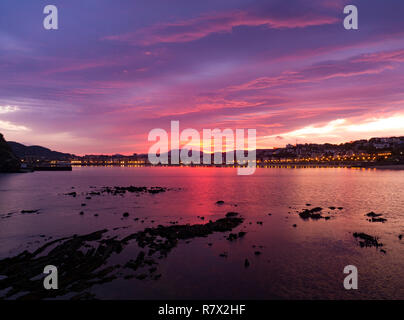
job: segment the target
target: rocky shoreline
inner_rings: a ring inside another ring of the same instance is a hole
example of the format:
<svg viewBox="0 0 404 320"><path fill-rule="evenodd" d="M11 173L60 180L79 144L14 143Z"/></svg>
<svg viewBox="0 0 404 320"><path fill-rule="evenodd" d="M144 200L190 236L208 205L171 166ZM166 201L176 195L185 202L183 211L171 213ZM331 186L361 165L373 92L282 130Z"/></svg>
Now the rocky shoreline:
<svg viewBox="0 0 404 320"><path fill-rule="evenodd" d="M75 235L49 241L33 252L24 251L17 256L0 260L0 290L7 290L1 298L7 299L17 295L19 299L35 300L62 296L72 292L78 293L72 299L80 299L83 294L88 295L85 291L94 285L109 282L120 277L127 279L135 278L139 280L149 279L158 280L161 276L157 271L158 263L156 259L162 259L183 240L188 240L199 237L206 237L213 233L231 231L242 223L244 219L233 214L214 221L210 221L206 224L159 226L155 228L147 228L142 231L137 232L120 239L116 236L106 236L109 230L105 229L81 236ZM60 289L56 291L43 289L41 276L45 265L56 265L61 270L60 283ZM109 258L114 254L119 254L132 240L136 241L140 251L135 259L131 259L124 264L108 265ZM130 274L124 274L124 270L130 270Z"/></svg>
<svg viewBox="0 0 404 320"><path fill-rule="evenodd" d="M18 158L14 155L11 148L8 144L4 138L4 137L0 132L0 173L15 173L20 172L20 162Z"/></svg>

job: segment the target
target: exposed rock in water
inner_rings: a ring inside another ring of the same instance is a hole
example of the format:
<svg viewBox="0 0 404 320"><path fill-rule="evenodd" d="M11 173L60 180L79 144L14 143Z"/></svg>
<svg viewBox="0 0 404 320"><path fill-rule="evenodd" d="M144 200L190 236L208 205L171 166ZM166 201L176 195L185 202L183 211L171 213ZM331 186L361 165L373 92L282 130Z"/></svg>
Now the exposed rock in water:
<svg viewBox="0 0 404 320"><path fill-rule="evenodd" d="M242 232L237 233L239 234L234 233L230 233L228 237L227 236L227 240L231 241L236 240L239 238L241 238L245 236L246 232L240 231Z"/></svg>
<svg viewBox="0 0 404 320"><path fill-rule="evenodd" d="M168 254L177 244L179 240L185 240L197 237L206 237L215 232L225 232L230 231L241 224L244 219L237 217L228 217L219 219L213 222L209 222L205 224L185 225L178 225L164 226L160 225L155 228L146 228L145 230L129 235L121 241L126 242L132 239L135 239L141 248L148 247L164 256ZM160 241L156 241L158 237L160 239L162 238L166 240Z"/></svg>
<svg viewBox="0 0 404 320"><path fill-rule="evenodd" d="M72 192L64 194L67 195L75 197L77 196L77 193L75 192Z"/></svg>
<svg viewBox="0 0 404 320"><path fill-rule="evenodd" d="M299 212L299 216L304 220L312 219L315 220L323 219L327 220L331 218L329 217L324 217L319 213L317 213L322 211L322 208L320 207L314 207L316 208L308 209L304 209L303 211Z"/></svg>
<svg viewBox="0 0 404 320"><path fill-rule="evenodd" d="M163 187L153 187L147 188L149 187L142 187L130 186L126 187L116 186L114 187L105 187L99 192L104 193L106 193L114 195L122 195L126 193L126 192L133 193L146 193L155 194L165 192L170 189Z"/></svg>
<svg viewBox="0 0 404 320"><path fill-rule="evenodd" d="M365 233L358 233L356 232L352 234L355 238L359 239L359 245L362 247L379 247L383 246L383 244L379 242L377 237L374 237Z"/></svg>
<svg viewBox="0 0 404 320"><path fill-rule="evenodd" d="M75 292L80 293L97 284L101 284L115 279L120 275L126 279L135 278L142 281L148 277L153 280L158 280L162 274L155 274L157 262L151 257L157 254L159 259L163 258L177 245L180 240L187 240L197 237L206 237L215 232L226 232L231 231L243 222L243 218L237 217L227 217L205 224L159 226L155 228L148 228L130 235L121 240L116 237L102 238L108 230L106 229L80 236L76 235L62 238L48 242L33 252L25 251L14 257L0 260L0 274L6 278L0 278L0 298L11 298L18 294L20 299L41 299L62 296L68 293ZM114 254L119 254L132 238L136 241L141 250L135 260L130 260L124 265L125 269L136 271L141 268L140 273L132 275L117 274L118 269L122 270L120 265L108 265L109 258ZM58 290L43 290L42 278L37 277L43 274L43 268L47 265L56 265L61 273ZM244 236L245 232L238 232L238 237ZM227 252L220 255L227 258ZM79 294L75 298L82 298Z"/></svg>
<svg viewBox="0 0 404 320"><path fill-rule="evenodd" d="M13 153L11 148L8 144L4 138L4 137L0 132L0 172L3 173L7 173L20 172L20 169L21 165L19 160Z"/></svg>
<svg viewBox="0 0 404 320"><path fill-rule="evenodd" d="M370 217L374 217L372 218L382 216L382 214L376 214L376 213L372 211L372 212L367 213L366 216Z"/></svg>
<svg viewBox="0 0 404 320"><path fill-rule="evenodd" d="M84 251L87 242L100 240L102 236L107 231L106 229L82 236L75 236L58 239L47 243L32 253L25 251L14 257L0 260L0 274L8 276L7 278L0 281L0 290L11 287L5 294L4 299L19 293L24 293L18 299L42 299L66 294L72 292L80 292L96 284L99 284L113 280L115 276L109 274L117 267L113 266L101 268L113 252L121 252L122 246L119 241L112 240L105 240L104 243L99 243L97 248L90 247L87 251ZM48 265L56 265L63 274L60 278L59 290L43 290L42 279L35 279L36 276L42 275L44 266ZM46 256L42 255L45 250L50 250Z"/></svg>
<svg viewBox="0 0 404 320"><path fill-rule="evenodd" d="M236 212L228 212L227 214L226 212L226 217L233 217L238 215L238 213Z"/></svg>
<svg viewBox="0 0 404 320"><path fill-rule="evenodd" d="M34 213L39 214L39 210L21 210L21 214L32 214Z"/></svg>
<svg viewBox="0 0 404 320"><path fill-rule="evenodd" d="M372 222L381 222L383 223L387 221L387 219L380 217L384 214L376 214L376 213L372 211L372 212L367 213L366 216L371 218L367 220L369 221Z"/></svg>
<svg viewBox="0 0 404 320"><path fill-rule="evenodd" d="M227 238L227 240L232 241L237 239L238 238L237 234L232 233L231 232Z"/></svg>
<svg viewBox="0 0 404 320"><path fill-rule="evenodd" d="M387 219L383 218L370 218L372 219L367 219L371 222L381 222L383 223L387 221Z"/></svg>

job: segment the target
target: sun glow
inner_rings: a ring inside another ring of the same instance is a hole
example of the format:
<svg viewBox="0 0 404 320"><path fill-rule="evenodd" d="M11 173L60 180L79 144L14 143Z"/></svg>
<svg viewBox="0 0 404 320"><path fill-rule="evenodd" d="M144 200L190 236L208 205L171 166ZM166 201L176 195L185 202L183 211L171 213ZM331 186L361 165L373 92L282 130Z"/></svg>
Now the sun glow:
<svg viewBox="0 0 404 320"><path fill-rule="evenodd" d="M376 136L386 136L403 135L404 131L404 115L399 114L385 118L370 118L362 120L344 119L337 119L329 122L324 125L311 125L295 130L277 135L266 136L264 141L269 142L276 141L277 144L281 143L285 145L285 140L300 139L307 140L307 142L320 143L333 141L334 143L366 138L370 138Z"/></svg>

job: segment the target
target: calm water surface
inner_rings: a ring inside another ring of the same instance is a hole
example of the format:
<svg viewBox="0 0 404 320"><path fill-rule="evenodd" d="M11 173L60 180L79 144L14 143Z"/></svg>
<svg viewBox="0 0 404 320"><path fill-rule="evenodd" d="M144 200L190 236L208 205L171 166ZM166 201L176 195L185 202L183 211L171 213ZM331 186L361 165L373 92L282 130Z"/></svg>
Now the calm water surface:
<svg viewBox="0 0 404 320"><path fill-rule="evenodd" d="M253 176L237 176L236 169L212 168L121 168L89 167L74 168L72 172L41 172L0 175L0 217L13 213L10 218L0 219L0 258L13 256L26 249L32 250L44 243L42 235L58 237L89 233L97 230L124 226L129 228L114 231L120 237L158 224L167 225L172 221L194 224L222 218L229 210L239 212L246 220L234 231L247 231L245 238L230 242L224 238L227 233L215 233L206 238L196 238L187 243L183 241L159 262L158 268L162 276L159 280L118 279L109 283L92 287L89 291L99 298L126 299L350 299L376 298L404 299L404 239L400 241L397 235L404 234L404 171L357 170L341 168L301 169L258 169ZM104 195L87 200L85 193L91 191L90 186L126 186L130 185L170 187L176 189L160 194L127 194L123 197ZM343 287L343 267L354 264L359 270L359 290L346 291ZM296 212L306 208L306 203L325 208L323 215L331 216L331 220L303 221ZM387 254L375 248L360 248L352 232L363 232L379 237ZM131 246L112 259L123 261L136 257L139 248ZM364 215L371 211L384 214L387 223L370 223ZM40 214L20 214L21 210L40 209ZM76 199L63 194L72 191L79 193ZM343 210L328 210L328 206L343 207ZM122 219L122 212L130 212L130 218ZM226 203L220 207L214 203L221 199ZM246 257L250 262L249 268L243 267ZM228 258L218 256L227 251ZM258 257L253 253L258 250L262 252ZM198 216L206 217L203 222Z"/></svg>

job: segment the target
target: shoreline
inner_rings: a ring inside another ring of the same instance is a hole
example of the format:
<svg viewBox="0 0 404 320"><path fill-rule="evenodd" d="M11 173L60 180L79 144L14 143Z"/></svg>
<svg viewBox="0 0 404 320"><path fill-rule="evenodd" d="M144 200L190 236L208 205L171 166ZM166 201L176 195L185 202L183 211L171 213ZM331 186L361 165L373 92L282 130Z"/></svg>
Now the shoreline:
<svg viewBox="0 0 404 320"><path fill-rule="evenodd" d="M281 164L259 165L256 166L257 169L280 168L297 168L301 169L308 168L335 168L364 169L375 169L398 170L404 170L404 164L393 164L365 165L341 164L316 164ZM241 168L244 166L222 165L149 165L144 165L84 165L72 165L72 167L133 167L140 167L179 168Z"/></svg>
<svg viewBox="0 0 404 320"><path fill-rule="evenodd" d="M266 166L258 165L255 167L258 169L269 169L273 168L294 169L304 169L327 168L336 168L359 169L389 170L404 170L404 164L397 164L361 165L353 165L345 164L347 165L327 164L273 164L269 165L264 165ZM10 173L28 173L38 171L72 171L73 168L90 167L110 167L108 168L117 167L134 168L147 167L151 168L155 167L162 168L231 168L240 168L237 166L228 166L220 165L214 166L210 165L129 165L125 166L121 165L73 165L68 168L30 169L24 168L19 171L15 172L0 172L5 174Z"/></svg>

